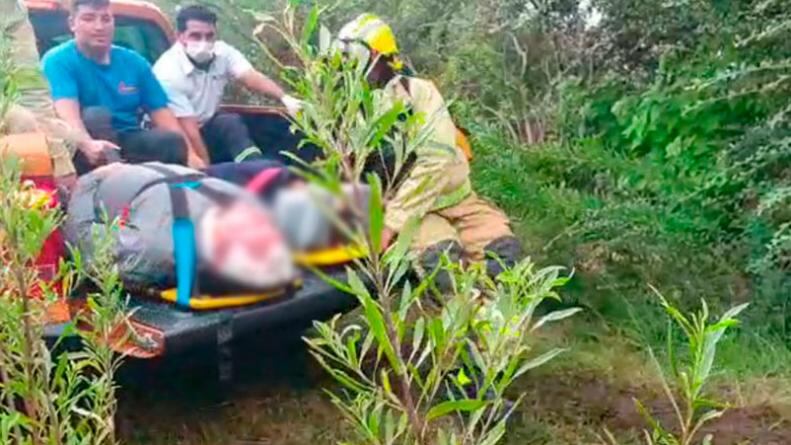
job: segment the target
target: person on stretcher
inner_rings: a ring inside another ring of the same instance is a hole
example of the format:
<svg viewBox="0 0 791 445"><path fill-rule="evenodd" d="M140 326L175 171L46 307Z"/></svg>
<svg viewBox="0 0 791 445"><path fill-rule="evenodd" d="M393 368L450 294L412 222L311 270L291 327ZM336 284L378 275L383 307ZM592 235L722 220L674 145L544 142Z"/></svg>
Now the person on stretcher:
<svg viewBox="0 0 791 445"><path fill-rule="evenodd" d="M109 222L118 221L116 252L122 277L127 284L135 287L167 289L176 285L179 257L195 263L195 272L206 283L221 283L231 289L270 289L284 286L296 280L295 254L323 249L348 242L335 230L325 208L315 203L341 203L328 195L316 199L320 190L292 177L276 163L265 161L252 161L247 163L213 166L204 171L160 163L130 164L116 163L101 167L79 179L69 202L64 231L67 240L81 249L88 263L94 251L92 232L96 229L108 229Z"/></svg>

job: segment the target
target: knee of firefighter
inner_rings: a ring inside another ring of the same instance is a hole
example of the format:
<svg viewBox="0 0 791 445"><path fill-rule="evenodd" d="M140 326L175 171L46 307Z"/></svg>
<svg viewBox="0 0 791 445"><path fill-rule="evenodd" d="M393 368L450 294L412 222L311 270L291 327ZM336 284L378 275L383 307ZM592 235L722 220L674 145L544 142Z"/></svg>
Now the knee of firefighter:
<svg viewBox="0 0 791 445"><path fill-rule="evenodd" d="M443 255L447 257L449 261L456 263L462 259L463 251L462 246L455 240L440 241L424 249L420 252L418 261L421 272L430 274L440 266L442 261Z"/></svg>
<svg viewBox="0 0 791 445"><path fill-rule="evenodd" d="M512 267L523 258L523 247L519 239L513 236L505 236L497 239L488 244L484 249L486 257L486 266L488 275L495 277L501 273L505 267Z"/></svg>
<svg viewBox="0 0 791 445"><path fill-rule="evenodd" d="M444 240L436 243L420 252L418 258L416 266L416 271L421 278L426 278L433 275L433 283L441 292L448 292L452 290L452 280L451 273L447 270L440 269L443 262L443 256L452 263L458 263L462 260L463 254L463 249L459 242L454 240Z"/></svg>

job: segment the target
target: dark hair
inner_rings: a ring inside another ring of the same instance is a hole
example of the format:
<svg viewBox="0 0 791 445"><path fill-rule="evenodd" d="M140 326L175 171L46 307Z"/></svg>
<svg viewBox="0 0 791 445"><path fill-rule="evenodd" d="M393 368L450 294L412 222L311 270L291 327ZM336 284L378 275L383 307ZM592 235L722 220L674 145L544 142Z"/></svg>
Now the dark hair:
<svg viewBox="0 0 791 445"><path fill-rule="evenodd" d="M186 30L188 21L193 20L216 25L217 21L217 15L207 7L200 5L192 5L180 9L176 20L178 32L183 32Z"/></svg>
<svg viewBox="0 0 791 445"><path fill-rule="evenodd" d="M79 7L84 6L96 8L101 8L110 6L110 0L72 0L71 5L71 12L76 13Z"/></svg>

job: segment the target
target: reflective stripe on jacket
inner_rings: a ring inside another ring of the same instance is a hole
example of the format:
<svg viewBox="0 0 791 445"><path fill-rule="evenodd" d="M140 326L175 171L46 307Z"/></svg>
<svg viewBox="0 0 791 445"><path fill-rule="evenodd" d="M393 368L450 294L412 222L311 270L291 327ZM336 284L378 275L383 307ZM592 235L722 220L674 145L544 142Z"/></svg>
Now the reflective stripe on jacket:
<svg viewBox="0 0 791 445"><path fill-rule="evenodd" d="M386 203L386 226L396 232L400 231L411 217L422 218L426 213L455 205L465 199L472 192L469 177L469 166L465 155L456 143L456 128L444 101L436 86L431 81L415 78L406 78L408 89L404 87L404 78L398 76L390 81L379 93L383 106L392 106L393 102L400 100L409 105L414 113L422 117L427 132L424 143L416 149L416 159L415 163L391 200Z"/></svg>

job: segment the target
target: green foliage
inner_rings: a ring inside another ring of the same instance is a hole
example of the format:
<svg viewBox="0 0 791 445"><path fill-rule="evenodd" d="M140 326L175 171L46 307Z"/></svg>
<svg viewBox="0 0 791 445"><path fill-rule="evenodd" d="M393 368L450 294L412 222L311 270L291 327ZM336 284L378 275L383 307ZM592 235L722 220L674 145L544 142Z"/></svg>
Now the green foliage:
<svg viewBox="0 0 791 445"><path fill-rule="evenodd" d="M575 163L596 174L604 208L621 209L617 216L605 210L584 223L596 237L611 242L612 237L599 229L620 220L616 232L622 234L648 229L641 238L644 243L684 244L707 250L716 245L718 251L726 251L735 268L752 274L757 287L788 272L788 162L791 151L787 140L791 126L787 98L791 92L791 68L788 49L790 14L774 0L717 8L694 1L699 10L679 11L680 17L662 16L652 25L637 18L646 39L656 39L653 48L663 48L656 56L656 65L641 81L628 73L612 75L596 82L570 82L566 84L563 128L569 141L583 137L596 142L584 145L585 154ZM789 282L780 278L777 293L756 294L758 305L773 313ZM691 19L696 39L691 40L671 29L655 29L667 20L678 26ZM723 26L711 26L715 16L721 18ZM770 328L785 332L784 322ZM677 262L680 255L670 255L667 261ZM631 250L643 251L647 248L633 244ZM607 22L606 27L619 27L616 22ZM628 15L637 10L626 9L621 12ZM641 208L636 214L625 210ZM672 44L661 47L659 40Z"/></svg>
<svg viewBox="0 0 791 445"><path fill-rule="evenodd" d="M646 433L647 444L666 445L688 445L693 443L704 425L722 416L724 412L722 405L706 398L703 393L704 387L711 377L718 344L727 330L739 324L736 318L747 306L745 303L729 310L715 323L710 323L709 309L704 300L700 311L689 316L685 315L660 295L662 305L672 321L683 333L688 345L688 351L685 358L680 357L673 345L672 324L668 328L668 340L667 353L670 363L670 376L672 383L663 378L663 388L673 407L680 433L676 434L672 433L667 426L660 424L643 405L638 402L639 409L653 429L651 433ZM702 444L712 444L712 436L702 438ZM680 392L678 398L674 395L670 384Z"/></svg>
<svg viewBox="0 0 791 445"><path fill-rule="evenodd" d="M364 308L364 314L352 324L340 329L337 318L328 323L316 323L318 337L308 340L315 357L347 390L344 394L332 394L333 400L367 443L443 443L466 444L495 443L505 431L505 422L512 409L504 410L504 391L528 371L545 363L563 351L553 350L532 358L529 339L532 332L547 323L571 316L576 310L552 313L537 320L532 319L535 309L545 298L556 298L552 289L563 283L556 269L534 270L532 264L526 261L500 277L496 283L482 277L481 271L460 271L457 292L446 300L440 310L433 310L425 304L427 282L390 295L381 294L375 302L354 271L349 270L349 283ZM449 427L444 421L444 417L461 414L459 427Z"/></svg>
<svg viewBox="0 0 791 445"><path fill-rule="evenodd" d="M84 270L80 264L62 264L59 278L64 285L60 293L39 278L37 269L31 266L47 238L58 225L62 217L58 210L48 209L45 200L27 185L21 185L16 162L5 160L0 165L0 256L3 264L0 274L0 381L0 441L5 444L116 444L114 419L116 407L114 376L121 362L110 347L112 330L123 317L120 282L111 252L112 237L97 233L97 244L104 246L100 261L92 270ZM43 338L49 310L60 299L68 298L73 286L86 277L98 286L99 292L88 294L86 311L77 317L63 335L77 335L85 347L79 352L64 352L54 356ZM76 325L85 323L93 328L89 331L77 330ZM32 297L35 288L40 290L41 298Z"/></svg>

